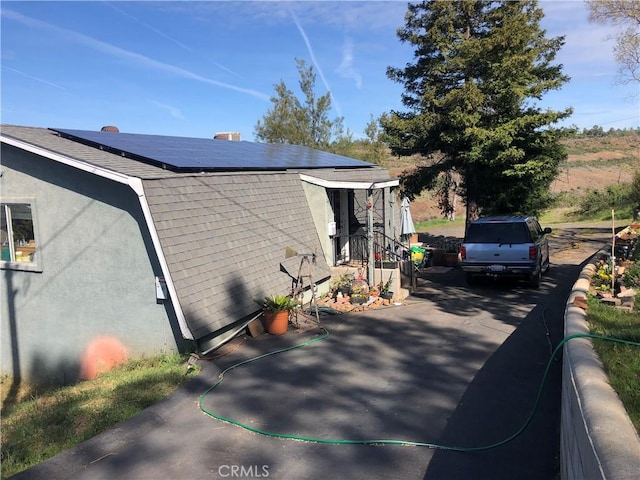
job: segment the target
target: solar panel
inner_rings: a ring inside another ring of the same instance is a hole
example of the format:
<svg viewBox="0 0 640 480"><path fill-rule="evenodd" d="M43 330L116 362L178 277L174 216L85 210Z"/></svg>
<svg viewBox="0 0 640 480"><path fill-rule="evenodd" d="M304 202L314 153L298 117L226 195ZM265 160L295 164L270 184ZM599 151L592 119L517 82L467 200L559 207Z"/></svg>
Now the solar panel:
<svg viewBox="0 0 640 480"><path fill-rule="evenodd" d="M255 142L219 140L200 138L78 130L70 129L50 129L63 137L113 153L164 168L179 171L211 171L306 169L327 168L353 168L374 167L374 164L334 154L296 145L259 143Z"/></svg>

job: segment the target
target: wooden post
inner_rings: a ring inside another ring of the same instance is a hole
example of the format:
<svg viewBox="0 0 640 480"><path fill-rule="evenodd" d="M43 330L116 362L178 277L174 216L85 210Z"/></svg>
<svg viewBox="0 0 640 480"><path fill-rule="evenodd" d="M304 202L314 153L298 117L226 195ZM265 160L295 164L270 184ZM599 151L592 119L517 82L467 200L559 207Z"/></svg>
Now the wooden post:
<svg viewBox="0 0 640 480"><path fill-rule="evenodd" d="M612 209L612 249L611 253L612 263L612 285L611 283L612 292L615 296L615 279L616 273L615 266L616 262L615 255L615 218L614 209Z"/></svg>

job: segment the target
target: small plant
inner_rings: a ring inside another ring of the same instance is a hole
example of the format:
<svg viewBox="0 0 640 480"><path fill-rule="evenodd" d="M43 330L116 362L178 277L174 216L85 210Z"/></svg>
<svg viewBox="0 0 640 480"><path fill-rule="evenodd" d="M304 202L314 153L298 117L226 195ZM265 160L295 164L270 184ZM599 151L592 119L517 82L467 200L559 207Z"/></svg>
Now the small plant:
<svg viewBox="0 0 640 480"><path fill-rule="evenodd" d="M288 296L282 295L272 294L272 295L264 297L264 299L259 301L258 302L266 312L267 311L275 313L283 311L292 312L298 305L299 307L299 302Z"/></svg>
<svg viewBox="0 0 640 480"><path fill-rule="evenodd" d="M354 278L353 274L345 273L337 277L332 280L330 285L332 290L337 293L338 292L342 292L347 294L351 293L352 285Z"/></svg>
<svg viewBox="0 0 640 480"><path fill-rule="evenodd" d="M386 283L380 282L379 286L379 290L381 295L387 295L390 293L390 289L392 284L393 273L390 273L389 277Z"/></svg>
<svg viewBox="0 0 640 480"><path fill-rule="evenodd" d="M363 281L357 281L353 283L351 293L351 299L352 303L364 303L368 301L369 297L369 292L368 285Z"/></svg>
<svg viewBox="0 0 640 480"><path fill-rule="evenodd" d="M612 269L612 265L610 260L600 259L596 264L597 269L591 280L591 282L595 290L602 292L608 292L612 291L612 280L613 276Z"/></svg>

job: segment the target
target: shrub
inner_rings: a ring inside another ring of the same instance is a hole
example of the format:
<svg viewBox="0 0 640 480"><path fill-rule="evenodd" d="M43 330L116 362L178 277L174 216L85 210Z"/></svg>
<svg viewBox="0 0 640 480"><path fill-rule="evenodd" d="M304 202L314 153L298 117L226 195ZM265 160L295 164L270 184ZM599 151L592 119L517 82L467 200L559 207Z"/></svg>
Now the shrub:
<svg viewBox="0 0 640 480"><path fill-rule="evenodd" d="M628 184L617 184L607 186L603 191L595 190L589 192L580 200L580 213L585 215L597 213L601 211L613 208L620 208L620 206L630 203L631 199L631 186Z"/></svg>
<svg viewBox="0 0 640 480"><path fill-rule="evenodd" d="M623 280L625 286L629 288L640 288L640 262L634 262L633 264L626 268L622 276Z"/></svg>

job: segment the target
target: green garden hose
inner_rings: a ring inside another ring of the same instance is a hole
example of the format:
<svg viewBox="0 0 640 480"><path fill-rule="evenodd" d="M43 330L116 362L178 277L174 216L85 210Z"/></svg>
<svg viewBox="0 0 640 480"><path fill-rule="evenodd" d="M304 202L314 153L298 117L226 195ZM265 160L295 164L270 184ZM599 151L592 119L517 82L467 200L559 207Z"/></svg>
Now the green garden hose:
<svg viewBox="0 0 640 480"><path fill-rule="evenodd" d="M554 349L545 369L533 408L523 425L513 434L501 441L482 446L471 447L449 446L431 443L389 439L365 440L333 439L327 439L308 437L290 434L270 432L255 428L235 420L218 415L206 409L203 405L204 398L222 383L226 373L236 368L259 360L269 356L286 352L313 344L328 337L330 333L323 327L321 327L323 334L300 344L270 352L239 362L228 367L219 374L217 382L200 395L199 404L201 411L215 419L235 425L252 432L271 437L301 441L316 443L338 445L396 445L426 447L436 449L463 452L473 452L491 449L501 446L515 439L527 428L535 414L539 405L546 380L553 360L562 346L570 340L577 338L590 338L606 340L633 346L640 347L640 343L594 334L576 334L565 337Z"/></svg>

